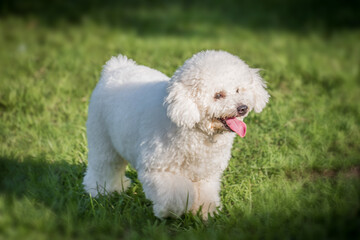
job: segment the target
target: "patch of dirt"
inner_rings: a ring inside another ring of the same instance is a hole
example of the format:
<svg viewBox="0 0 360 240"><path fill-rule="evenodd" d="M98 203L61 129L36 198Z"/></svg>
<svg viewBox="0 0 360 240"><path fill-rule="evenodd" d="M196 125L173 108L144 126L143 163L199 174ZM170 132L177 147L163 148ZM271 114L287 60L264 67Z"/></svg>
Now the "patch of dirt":
<svg viewBox="0 0 360 240"><path fill-rule="evenodd" d="M345 176L347 178L360 178L360 166L353 166L347 169L341 169L337 170L329 169L321 170L323 171L313 170L310 174L311 178L315 179L320 178L335 178L339 175Z"/></svg>
<svg viewBox="0 0 360 240"><path fill-rule="evenodd" d="M289 179L293 179L295 180L299 178L305 178L310 176L310 180L315 180L321 178L334 179L340 175L346 178L360 178L360 165L358 166L353 166L348 168L342 169L331 169L317 170L319 169L314 170L310 170L302 172L292 171L286 172L286 177Z"/></svg>

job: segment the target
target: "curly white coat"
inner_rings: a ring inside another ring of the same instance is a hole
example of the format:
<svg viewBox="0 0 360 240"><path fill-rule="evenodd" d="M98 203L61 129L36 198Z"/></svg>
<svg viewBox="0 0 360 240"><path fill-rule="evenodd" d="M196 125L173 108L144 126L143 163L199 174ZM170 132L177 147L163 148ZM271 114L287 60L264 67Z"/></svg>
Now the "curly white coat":
<svg viewBox="0 0 360 240"><path fill-rule="evenodd" d="M200 209L204 218L213 213L220 205L220 180L222 173L227 166L231 155L231 149L235 133L229 130L221 119L236 117L241 121L253 109L257 112L261 111L268 101L269 96L265 89L267 85L262 81L257 69L252 69L237 57L223 51L210 50L198 53L186 61L171 78L154 69L139 65L122 55L110 59L105 65L100 79L91 97L87 125L88 147L88 167L83 182L87 192L94 196L115 191L122 192L130 186L130 180L125 175L126 164L130 163L137 171L147 198L153 202L154 215L161 218L179 216L189 209L195 213ZM240 116L237 109L239 105L245 105L249 108L245 115ZM213 97L220 92L220 98Z"/></svg>

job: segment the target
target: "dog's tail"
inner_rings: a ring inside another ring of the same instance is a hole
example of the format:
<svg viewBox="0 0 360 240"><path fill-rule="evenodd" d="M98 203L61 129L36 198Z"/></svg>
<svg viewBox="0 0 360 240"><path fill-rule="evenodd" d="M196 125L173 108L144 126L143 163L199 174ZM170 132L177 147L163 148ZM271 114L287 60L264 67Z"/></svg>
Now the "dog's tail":
<svg viewBox="0 0 360 240"><path fill-rule="evenodd" d="M129 59L125 56L120 54L116 57L113 57L109 60L106 63L103 67L103 71L105 72L109 72L113 70L118 69L122 67L132 65L136 65L136 62L131 59Z"/></svg>

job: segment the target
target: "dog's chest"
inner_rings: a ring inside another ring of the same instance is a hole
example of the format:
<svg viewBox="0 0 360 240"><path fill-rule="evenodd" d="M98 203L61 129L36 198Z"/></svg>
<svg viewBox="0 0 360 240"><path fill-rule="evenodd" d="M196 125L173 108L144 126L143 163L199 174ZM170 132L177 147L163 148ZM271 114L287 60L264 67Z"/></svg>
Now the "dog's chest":
<svg viewBox="0 0 360 240"><path fill-rule="evenodd" d="M227 166L231 155L232 138L227 138L220 141L209 141L209 139L198 139L198 141L187 141L175 142L166 148L162 148L161 151L154 151L158 153L156 158L151 161L145 161L148 163L152 163L148 166L148 170L165 171L183 175L195 182L204 179L208 179L214 176L219 176Z"/></svg>
<svg viewBox="0 0 360 240"><path fill-rule="evenodd" d="M194 181L198 181L202 179L211 178L211 176L221 174L227 166L231 155L231 144L213 144L199 146L192 148L189 152L185 152L182 159L178 159L181 162L180 166L180 170L191 179Z"/></svg>

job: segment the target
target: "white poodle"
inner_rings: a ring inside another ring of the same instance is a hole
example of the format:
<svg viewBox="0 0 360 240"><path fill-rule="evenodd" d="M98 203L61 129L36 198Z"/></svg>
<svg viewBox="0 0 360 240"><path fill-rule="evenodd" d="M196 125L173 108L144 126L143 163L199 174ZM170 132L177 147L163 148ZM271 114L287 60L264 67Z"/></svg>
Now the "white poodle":
<svg viewBox="0 0 360 240"><path fill-rule="evenodd" d="M223 51L210 50L195 54L180 67L171 78L156 70L140 65L122 55L110 59L105 65L100 79L91 97L87 125L88 147L88 166L83 183L87 192L94 196L98 194L106 194L114 191L121 192L129 188L130 180L124 175L128 162L137 170L139 179L142 184L146 197L152 201L154 213L159 218L180 216L188 210L196 213L200 208L203 219L214 213L220 205L219 195L221 176L231 156L232 143L236 133L241 137L245 136L246 126L243 120L251 110L258 112L262 111L269 99L265 84L257 70L250 67L237 57Z"/></svg>

